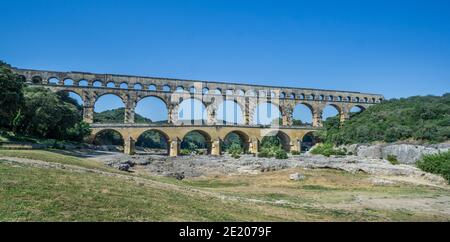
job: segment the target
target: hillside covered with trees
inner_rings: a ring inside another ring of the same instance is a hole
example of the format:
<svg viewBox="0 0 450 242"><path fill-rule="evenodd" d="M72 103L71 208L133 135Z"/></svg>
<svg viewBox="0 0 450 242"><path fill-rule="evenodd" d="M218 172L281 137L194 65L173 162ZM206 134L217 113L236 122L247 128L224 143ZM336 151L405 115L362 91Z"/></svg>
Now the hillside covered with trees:
<svg viewBox="0 0 450 242"><path fill-rule="evenodd" d="M17 75L13 73L9 65L0 61L0 129L1 133L11 137L11 134L32 137L36 137L42 139L51 139L80 142L91 133L90 126L82 121L82 109L74 99L70 98L68 94L63 92L55 93L43 88L27 87L24 81Z"/></svg>
<svg viewBox="0 0 450 242"><path fill-rule="evenodd" d="M450 92L442 96L417 96L399 99L393 99L371 107L361 113L356 113L352 114L351 119L341 125L338 117L334 117L327 119L324 123L324 129L317 132L318 137L325 143L332 143L336 145L359 143L368 143L377 141L386 142L393 142L410 140L433 143L442 142L450 140Z"/></svg>

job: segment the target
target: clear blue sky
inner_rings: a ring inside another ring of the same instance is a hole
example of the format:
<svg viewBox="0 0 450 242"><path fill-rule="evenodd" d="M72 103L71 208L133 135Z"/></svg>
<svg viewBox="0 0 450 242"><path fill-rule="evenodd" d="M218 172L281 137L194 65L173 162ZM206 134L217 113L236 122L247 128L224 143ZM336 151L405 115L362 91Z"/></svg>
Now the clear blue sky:
<svg viewBox="0 0 450 242"><path fill-rule="evenodd" d="M2 1L0 19L3 33L0 39L0 58L16 67L70 71L82 71L141 75L206 80L358 91L384 94L388 98L430 94L439 95L450 91L450 0L402 1L309 1L219 0L164 1L70 0Z"/></svg>

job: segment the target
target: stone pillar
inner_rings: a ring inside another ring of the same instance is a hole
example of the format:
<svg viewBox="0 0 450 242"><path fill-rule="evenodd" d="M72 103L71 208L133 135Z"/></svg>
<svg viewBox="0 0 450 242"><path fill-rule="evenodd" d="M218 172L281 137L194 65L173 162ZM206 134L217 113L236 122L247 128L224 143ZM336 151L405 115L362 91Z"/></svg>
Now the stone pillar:
<svg viewBox="0 0 450 242"><path fill-rule="evenodd" d="M218 139L211 142L211 155L217 156L221 155L221 143L220 139Z"/></svg>
<svg viewBox="0 0 450 242"><path fill-rule="evenodd" d="M124 147L124 153L130 155L136 154L135 153L135 142L133 138L129 137L126 140L125 138Z"/></svg>
<svg viewBox="0 0 450 242"><path fill-rule="evenodd" d="M94 107L92 106L83 106L83 121L86 123L90 124L94 123Z"/></svg>
<svg viewBox="0 0 450 242"><path fill-rule="evenodd" d="M169 151L169 156L172 157L177 157L179 155L180 147L180 143L178 139L173 140L169 141L170 146Z"/></svg>
<svg viewBox="0 0 450 242"><path fill-rule="evenodd" d="M313 115L313 127L321 127L323 126L322 119L322 110L314 110Z"/></svg>
<svg viewBox="0 0 450 242"><path fill-rule="evenodd" d="M341 110L340 117L340 121L342 125L345 121L346 121L350 119L350 116L348 112L343 110L342 112Z"/></svg>
<svg viewBox="0 0 450 242"><path fill-rule="evenodd" d="M288 107L283 107L282 120L282 125L285 126L292 126L293 124L293 112L292 108Z"/></svg>
<svg viewBox="0 0 450 242"><path fill-rule="evenodd" d="M135 123L135 113L136 99L138 98L133 95L129 95L124 98L125 106L125 114L124 123L128 124L132 124Z"/></svg>
<svg viewBox="0 0 450 242"><path fill-rule="evenodd" d="M248 148L249 153L256 154L258 154L259 150L259 143L258 139L252 139L249 143L249 150Z"/></svg>
<svg viewBox="0 0 450 242"><path fill-rule="evenodd" d="M84 90L86 91L83 91L83 116L83 121L89 124L95 123L94 122L94 106L96 99L96 97L93 92L88 91Z"/></svg>
<svg viewBox="0 0 450 242"><path fill-rule="evenodd" d="M301 147L302 143L301 139L295 139L293 142L293 144L291 150L292 151L296 151L300 153L301 153Z"/></svg>

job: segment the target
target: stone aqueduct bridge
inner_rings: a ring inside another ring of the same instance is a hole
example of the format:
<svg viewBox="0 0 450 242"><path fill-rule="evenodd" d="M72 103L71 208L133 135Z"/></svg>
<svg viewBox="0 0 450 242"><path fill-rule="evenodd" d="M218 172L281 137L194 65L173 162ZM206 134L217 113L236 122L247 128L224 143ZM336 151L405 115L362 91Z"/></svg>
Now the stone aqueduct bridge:
<svg viewBox="0 0 450 242"><path fill-rule="evenodd" d="M140 135L149 130L154 130L163 134L168 142L170 156L178 156L183 136L192 131L197 131L203 134L210 144L210 154L215 155L221 155L220 144L230 132L237 133L246 142L248 151L252 153L258 153L259 143L265 135L279 135L286 150L301 150L301 142L306 134L322 127L322 117L323 109L329 104L338 110L342 122L348 119L350 111L353 107L358 106L363 110L370 106L381 102L385 98L381 95L339 91L283 87L185 80L122 75L98 74L79 72L62 72L19 69L14 69L29 85L46 87L56 92L67 91L76 93L83 99L83 117L85 122L92 124L93 131L91 139L93 140L98 133L105 130L114 130L119 132L124 140L124 151L129 154L134 153L134 143ZM125 106L125 119L123 124L93 124L94 108L97 98L107 94L115 94L121 98ZM135 108L139 101L149 96L158 97L166 104L168 112L168 124L134 124ZM200 100L206 108L207 120L188 124L180 123L178 119L178 110L180 102L191 98ZM257 106L261 103L270 103L278 106L282 119L282 125L275 124L270 126L256 125L253 119ZM243 113L244 124L220 124L216 116L219 105L226 100L233 101L239 105ZM293 126L293 110L297 104L303 104L310 109L313 117L312 126Z"/></svg>

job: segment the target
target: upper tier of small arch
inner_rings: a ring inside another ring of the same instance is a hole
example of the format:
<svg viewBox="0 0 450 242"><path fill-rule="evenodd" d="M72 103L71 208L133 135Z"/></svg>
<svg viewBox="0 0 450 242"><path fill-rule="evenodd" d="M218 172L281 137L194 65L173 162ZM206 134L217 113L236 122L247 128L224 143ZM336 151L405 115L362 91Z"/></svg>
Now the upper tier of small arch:
<svg viewBox="0 0 450 242"><path fill-rule="evenodd" d="M378 103L384 100L383 95L356 92L318 89L287 87L247 84L227 83L207 81L183 80L177 79L148 77L125 75L103 74L99 74L84 72L67 72L47 71L24 69L15 69L16 72L24 78L27 82L36 84L63 85L102 88L111 88L131 90L141 90L165 92L175 92L180 90L194 94L215 95L262 97L286 99L298 99L324 101L364 103Z"/></svg>

